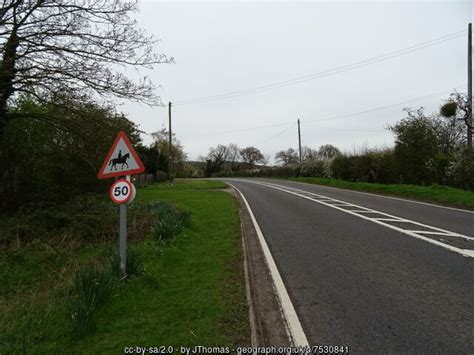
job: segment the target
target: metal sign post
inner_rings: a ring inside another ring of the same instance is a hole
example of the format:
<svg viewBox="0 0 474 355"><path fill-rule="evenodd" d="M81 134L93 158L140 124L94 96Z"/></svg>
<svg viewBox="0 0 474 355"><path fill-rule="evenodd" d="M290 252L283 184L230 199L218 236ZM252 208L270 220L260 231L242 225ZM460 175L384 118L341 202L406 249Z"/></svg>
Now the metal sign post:
<svg viewBox="0 0 474 355"><path fill-rule="evenodd" d="M99 179L116 177L117 179L111 186L109 193L110 197L114 203L119 204L119 244L120 266L120 273L122 277L127 277L126 258L127 230L127 207L134 199L136 195L136 191L135 187L131 182L131 174L141 173L145 170L144 166L128 138L124 132L119 132L103 163L98 175Z"/></svg>
<svg viewBox="0 0 474 355"><path fill-rule="evenodd" d="M127 204L119 204L119 240L120 262L120 268L121 276L124 277L126 276L126 254L127 232L126 224L127 214Z"/></svg>

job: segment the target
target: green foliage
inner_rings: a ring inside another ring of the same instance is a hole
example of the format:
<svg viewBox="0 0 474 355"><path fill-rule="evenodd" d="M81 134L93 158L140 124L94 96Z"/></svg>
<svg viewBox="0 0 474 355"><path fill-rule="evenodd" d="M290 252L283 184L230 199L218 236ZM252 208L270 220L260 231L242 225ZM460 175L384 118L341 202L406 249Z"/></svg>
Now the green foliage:
<svg viewBox="0 0 474 355"><path fill-rule="evenodd" d="M307 177L325 177L326 170L325 169L325 162L323 161L311 161L304 163L301 167L300 172L300 176Z"/></svg>
<svg viewBox="0 0 474 355"><path fill-rule="evenodd" d="M137 276L143 274L144 270L144 264L143 257L137 247L129 246L127 247L126 262L126 269L127 277ZM112 272L118 276L120 276L120 256L118 248L114 247L107 250L107 258Z"/></svg>
<svg viewBox="0 0 474 355"><path fill-rule="evenodd" d="M409 111L409 116L390 128L396 137L395 142L395 155L400 171L402 171L403 182L407 183L422 184L429 184L432 180L432 172L428 162L434 159L439 150L437 137L434 125L432 120L424 116L421 109L415 112Z"/></svg>
<svg viewBox="0 0 474 355"><path fill-rule="evenodd" d="M465 148L457 153L456 158L450 165L448 169L450 176L453 181L453 185L465 189L474 190L474 149Z"/></svg>
<svg viewBox="0 0 474 355"><path fill-rule="evenodd" d="M442 106L441 106L440 110L440 114L444 117L452 117L456 115L457 110L457 106L456 102L454 102L450 101L452 102L448 102Z"/></svg>
<svg viewBox="0 0 474 355"><path fill-rule="evenodd" d="M146 172L152 174L164 173L167 177L168 172L170 151L169 144L169 133L164 127L162 129L152 134L153 138L152 144L148 147L142 146L137 147L137 151L142 159L146 169ZM172 172L176 175L180 175L185 168L186 154L184 151L183 147L173 133L172 140L172 147L171 151L173 167Z"/></svg>
<svg viewBox="0 0 474 355"><path fill-rule="evenodd" d="M115 278L110 270L105 270L101 269L96 266L86 268L82 268L76 271L69 290L70 301L69 306L73 334L78 338L82 338L95 329L95 314L99 307L103 306L106 301L109 297L115 285Z"/></svg>
<svg viewBox="0 0 474 355"><path fill-rule="evenodd" d="M58 202L67 200L74 196L88 192L104 192L107 188L107 181L97 181L97 173L116 134L122 130L126 132L134 144L138 144L140 140L137 127L123 115L116 112L113 108L99 105L86 98L74 98L65 95L49 98L48 103L40 103L26 96L19 100L16 106L11 108L11 121L5 128L0 145L0 158L2 162L2 174L0 174L0 209L11 211L29 202L46 201Z"/></svg>
<svg viewBox="0 0 474 355"><path fill-rule="evenodd" d="M190 223L190 215L189 211L181 210L170 204L162 202L157 202L152 204L154 212L157 217L152 224L151 229L151 234L153 238L159 241L165 241L173 239L181 233Z"/></svg>
<svg viewBox="0 0 474 355"><path fill-rule="evenodd" d="M0 217L0 227L2 231L0 235L0 246L8 247L14 243L18 247L32 242L38 239L55 249L59 248L65 244L72 244L88 242L93 243L103 242L114 240L118 234L118 215L117 208L106 195L92 194L87 194L72 198L69 202L53 203L32 203L7 216ZM140 239L148 233L149 227L153 218L140 203L133 203L128 210L128 236L130 240Z"/></svg>

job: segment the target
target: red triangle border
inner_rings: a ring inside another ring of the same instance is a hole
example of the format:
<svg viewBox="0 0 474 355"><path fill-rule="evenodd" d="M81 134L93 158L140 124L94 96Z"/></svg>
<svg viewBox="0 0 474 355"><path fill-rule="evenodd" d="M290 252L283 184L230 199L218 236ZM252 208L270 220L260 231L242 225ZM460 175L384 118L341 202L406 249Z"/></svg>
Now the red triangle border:
<svg viewBox="0 0 474 355"><path fill-rule="evenodd" d="M100 179L112 178L114 177L130 175L142 173L145 169L144 165L124 131L120 131L117 135L114 142L105 159L97 176L99 180ZM138 166L138 168L130 170L118 172L103 174L110 160L111 156L114 151L120 140L123 139L129 150L136 162Z"/></svg>

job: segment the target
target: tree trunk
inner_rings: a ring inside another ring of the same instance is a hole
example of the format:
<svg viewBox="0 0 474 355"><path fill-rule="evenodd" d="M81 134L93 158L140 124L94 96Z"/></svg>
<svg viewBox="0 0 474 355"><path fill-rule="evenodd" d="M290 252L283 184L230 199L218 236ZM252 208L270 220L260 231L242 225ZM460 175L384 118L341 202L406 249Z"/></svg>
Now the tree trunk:
<svg viewBox="0 0 474 355"><path fill-rule="evenodd" d="M5 126L8 122L8 109L7 104L14 91L13 85L13 81L15 77L15 70L16 56L19 40L16 30L13 30L10 36L5 44L4 51L0 65L0 142L2 139Z"/></svg>

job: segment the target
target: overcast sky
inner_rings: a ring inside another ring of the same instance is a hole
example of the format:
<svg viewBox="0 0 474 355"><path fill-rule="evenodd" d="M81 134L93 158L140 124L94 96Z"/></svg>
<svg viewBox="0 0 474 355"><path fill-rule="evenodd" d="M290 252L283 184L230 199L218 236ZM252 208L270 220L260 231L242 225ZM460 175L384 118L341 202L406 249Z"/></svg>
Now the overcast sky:
<svg viewBox="0 0 474 355"><path fill-rule="evenodd" d="M393 136L384 128L404 117L403 108L424 106L427 112L434 112L454 88L462 86L461 91L466 91L467 71L467 25L474 17L472 1L418 2L323 2L319 1L291 2L264 1L256 2L223 1L219 2L166 2L141 0L137 17L140 26L161 40L159 50L175 58L176 64L159 66L147 74L160 88L159 93L164 102L177 102L173 109L173 129L191 159L207 154L209 147L219 144L235 143L242 147L253 145L272 157L279 150L297 146L297 118L301 120L302 144L317 147L324 144L332 144L343 150L351 150L360 146L379 147L393 145ZM270 89L258 90L253 89L323 72L383 55L456 33L465 32L433 45L347 71L340 72ZM167 109L128 103L121 107L146 132L156 131L167 123ZM240 93L225 99L196 101L192 104L178 104L183 101L233 93ZM431 96L385 109L341 118L337 117L401 103L427 95Z"/></svg>

